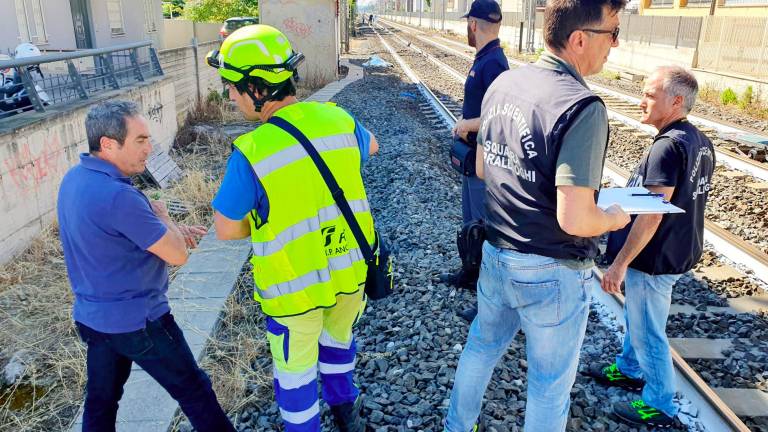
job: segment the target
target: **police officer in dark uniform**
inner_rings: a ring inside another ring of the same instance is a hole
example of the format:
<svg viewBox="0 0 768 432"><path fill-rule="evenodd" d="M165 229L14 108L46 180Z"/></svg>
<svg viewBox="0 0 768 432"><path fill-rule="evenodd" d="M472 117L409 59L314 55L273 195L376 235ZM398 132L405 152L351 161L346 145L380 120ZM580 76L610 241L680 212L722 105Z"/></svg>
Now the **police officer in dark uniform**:
<svg viewBox="0 0 768 432"><path fill-rule="evenodd" d="M454 126L453 135L472 147L476 145L477 133L480 127L481 103L489 86L501 73L509 69L508 61L505 56L498 37L502 17L500 5L495 0L475 0L467 14L462 17L467 19L467 32L468 44L476 49L476 56L465 83L462 117ZM463 224L485 220L485 190L483 181L475 176L463 176L462 187L462 206ZM479 268L463 268L454 273L440 275L441 281L459 287L474 288L477 280ZM468 311L469 320L476 313L476 309ZM482 242L478 242L477 246L478 254Z"/></svg>
<svg viewBox="0 0 768 432"><path fill-rule="evenodd" d="M614 413L626 422L652 427L669 427L680 408L673 402L675 390L674 368L665 331L673 284L699 261L703 250L704 212L715 164L714 148L710 140L686 119L695 101L698 88L696 78L682 67L663 67L656 70L646 82L640 107L643 111L642 122L656 127L659 132L628 182L628 186L643 186L652 192L661 194L674 205L684 209L686 213L638 215L625 229L610 234L607 255L612 264L604 276L602 285L605 292L620 293L621 282L625 280L625 315L627 331L621 353L613 364L591 369L588 373L600 382L642 392L641 399L614 404Z"/></svg>

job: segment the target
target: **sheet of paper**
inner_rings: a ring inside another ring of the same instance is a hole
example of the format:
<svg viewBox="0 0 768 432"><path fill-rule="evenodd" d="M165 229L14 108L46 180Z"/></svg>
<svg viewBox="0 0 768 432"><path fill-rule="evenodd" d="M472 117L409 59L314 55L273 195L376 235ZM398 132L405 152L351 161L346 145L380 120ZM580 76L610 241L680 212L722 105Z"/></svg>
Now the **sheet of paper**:
<svg viewBox="0 0 768 432"><path fill-rule="evenodd" d="M650 191L643 187L630 187L628 188L602 188L599 194L598 207L604 210L614 204L618 204L626 213L633 214L683 213L686 212L666 201L661 197L650 195Z"/></svg>

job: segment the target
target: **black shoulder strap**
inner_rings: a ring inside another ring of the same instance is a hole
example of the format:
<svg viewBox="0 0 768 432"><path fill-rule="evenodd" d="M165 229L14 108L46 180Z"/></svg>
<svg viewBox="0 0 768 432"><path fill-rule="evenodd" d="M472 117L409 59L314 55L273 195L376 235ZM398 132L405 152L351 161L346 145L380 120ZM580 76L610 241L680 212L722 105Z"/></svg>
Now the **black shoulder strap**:
<svg viewBox="0 0 768 432"><path fill-rule="evenodd" d="M344 195L343 191L338 184L327 165L306 136L297 128L286 120L276 116L272 116L267 122L280 128L294 137L304 148L315 164L318 170L329 189L337 205L348 224L366 261L370 263L375 259L373 252Z"/></svg>

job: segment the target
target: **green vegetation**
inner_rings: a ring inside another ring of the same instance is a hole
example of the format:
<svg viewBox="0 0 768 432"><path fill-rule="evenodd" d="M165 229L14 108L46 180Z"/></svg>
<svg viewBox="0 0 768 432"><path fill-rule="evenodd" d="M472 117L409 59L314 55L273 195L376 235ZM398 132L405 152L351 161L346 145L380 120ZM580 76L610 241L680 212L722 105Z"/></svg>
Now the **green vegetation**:
<svg viewBox="0 0 768 432"><path fill-rule="evenodd" d="M720 95L720 102L724 105L736 104L738 100L738 97L734 90L730 88L726 88Z"/></svg>
<svg viewBox="0 0 768 432"><path fill-rule="evenodd" d="M185 0L172 0L168 1L163 1L162 6L164 18L169 19L175 18L181 16L183 13L185 4Z"/></svg>
<svg viewBox="0 0 768 432"><path fill-rule="evenodd" d="M739 104L740 108L745 109L745 110L751 106L752 106L754 101L753 96L753 88L750 84L746 89L739 100Z"/></svg>
<svg viewBox="0 0 768 432"><path fill-rule="evenodd" d="M259 15L258 0L189 0L184 9L184 18L192 21L201 22L222 22L231 17L244 16L251 16L256 17Z"/></svg>
<svg viewBox="0 0 768 432"><path fill-rule="evenodd" d="M604 77L611 80L619 80L620 78L620 73L616 71L614 71L607 69L603 69L600 74Z"/></svg>

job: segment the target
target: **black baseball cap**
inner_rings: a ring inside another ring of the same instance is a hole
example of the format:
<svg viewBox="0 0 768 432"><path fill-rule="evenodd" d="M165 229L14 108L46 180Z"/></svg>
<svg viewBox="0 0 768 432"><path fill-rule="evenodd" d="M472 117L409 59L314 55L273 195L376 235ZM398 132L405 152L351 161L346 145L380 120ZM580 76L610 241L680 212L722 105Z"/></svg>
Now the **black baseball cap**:
<svg viewBox="0 0 768 432"><path fill-rule="evenodd" d="M494 0L474 0L468 13L461 17L466 18L471 17L481 19L493 23L499 23L502 19L502 15L500 5Z"/></svg>

